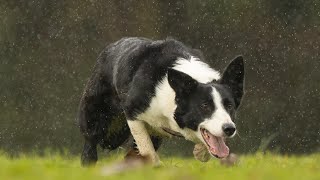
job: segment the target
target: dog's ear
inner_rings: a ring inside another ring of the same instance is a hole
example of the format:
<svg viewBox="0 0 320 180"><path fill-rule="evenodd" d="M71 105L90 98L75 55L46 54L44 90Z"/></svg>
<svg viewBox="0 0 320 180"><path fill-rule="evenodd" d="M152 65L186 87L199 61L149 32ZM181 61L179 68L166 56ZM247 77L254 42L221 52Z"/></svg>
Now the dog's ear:
<svg viewBox="0 0 320 180"><path fill-rule="evenodd" d="M225 85L230 88L234 97L235 101L236 108L240 105L241 99L243 95L244 89L244 64L243 58L242 56L238 56L228 65L224 72L220 81L221 84Z"/></svg>
<svg viewBox="0 0 320 180"><path fill-rule="evenodd" d="M176 93L178 95L187 95L191 92L198 86L198 82L195 80L190 76L182 72L169 68L168 71L168 80L170 85Z"/></svg>

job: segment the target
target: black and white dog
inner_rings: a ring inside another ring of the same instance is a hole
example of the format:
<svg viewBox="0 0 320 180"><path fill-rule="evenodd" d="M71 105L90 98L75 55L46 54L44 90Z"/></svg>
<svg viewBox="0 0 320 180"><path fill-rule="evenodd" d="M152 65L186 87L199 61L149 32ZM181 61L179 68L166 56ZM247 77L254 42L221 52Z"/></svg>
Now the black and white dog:
<svg viewBox="0 0 320 180"><path fill-rule="evenodd" d="M229 150L225 143L225 138L232 137L236 134L236 126L232 120L240 104L243 93L244 71L244 63L241 56L235 58L228 66L222 75L207 64L199 51L187 47L181 42L171 39L155 41L144 38L124 38L109 45L99 56L92 75L87 84L80 103L78 118L80 123L80 128L85 140L82 156L82 164L85 165L97 162L97 144L104 148L112 150L120 146L132 135L134 139L140 154L149 156L154 164L160 163L159 158L156 152L160 145L163 137L181 136L196 143L203 143L207 148L209 153L214 156L220 158L228 156Z"/></svg>

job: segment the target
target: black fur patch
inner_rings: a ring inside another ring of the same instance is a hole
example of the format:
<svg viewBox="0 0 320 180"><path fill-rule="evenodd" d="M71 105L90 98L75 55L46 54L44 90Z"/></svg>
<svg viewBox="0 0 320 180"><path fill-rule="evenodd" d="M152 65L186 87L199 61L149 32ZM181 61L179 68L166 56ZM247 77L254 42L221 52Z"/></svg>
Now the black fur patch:
<svg viewBox="0 0 320 180"><path fill-rule="evenodd" d="M224 72L222 77L219 83L230 89L233 97L234 97L235 105L236 109L240 105L241 99L243 95L244 89L243 84L244 86L244 65L243 58L242 56L238 56L229 64Z"/></svg>

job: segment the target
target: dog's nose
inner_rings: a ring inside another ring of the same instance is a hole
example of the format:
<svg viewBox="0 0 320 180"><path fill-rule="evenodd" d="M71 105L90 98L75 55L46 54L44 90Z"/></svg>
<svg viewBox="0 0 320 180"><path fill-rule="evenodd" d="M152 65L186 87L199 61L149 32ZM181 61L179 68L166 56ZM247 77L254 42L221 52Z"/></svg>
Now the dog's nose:
<svg viewBox="0 0 320 180"><path fill-rule="evenodd" d="M227 124L223 124L222 128L224 133L229 137L233 135L235 133L236 129L235 125L234 125L230 123L225 123Z"/></svg>

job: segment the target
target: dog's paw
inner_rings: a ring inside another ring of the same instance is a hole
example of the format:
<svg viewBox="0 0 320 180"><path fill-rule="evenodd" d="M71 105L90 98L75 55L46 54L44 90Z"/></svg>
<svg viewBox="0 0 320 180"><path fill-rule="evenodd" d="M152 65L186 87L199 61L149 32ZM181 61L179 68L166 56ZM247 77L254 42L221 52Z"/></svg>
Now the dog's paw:
<svg viewBox="0 0 320 180"><path fill-rule="evenodd" d="M196 159L202 162L206 162L210 160L211 156L208 151L206 146L204 144L200 143L201 144L196 144L193 151L193 154L195 158Z"/></svg>
<svg viewBox="0 0 320 180"><path fill-rule="evenodd" d="M154 166L152 167L159 168L160 168L164 166L164 163L160 160L152 165Z"/></svg>
<svg viewBox="0 0 320 180"><path fill-rule="evenodd" d="M233 166L239 164L239 159L237 155L233 153L230 153L229 156L220 160L221 165L229 166Z"/></svg>
<svg viewBox="0 0 320 180"><path fill-rule="evenodd" d="M159 154L151 154L147 156L151 159L150 160L151 164L155 167L159 167L163 165L162 161L160 161L160 159L158 155Z"/></svg>

